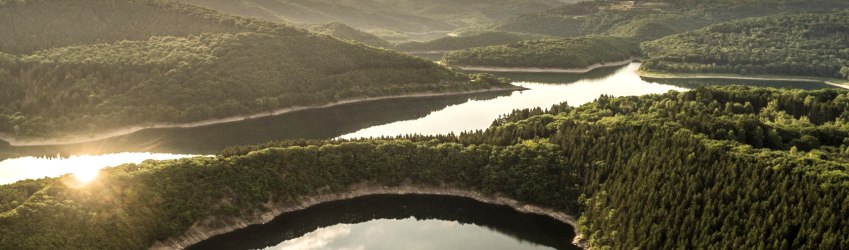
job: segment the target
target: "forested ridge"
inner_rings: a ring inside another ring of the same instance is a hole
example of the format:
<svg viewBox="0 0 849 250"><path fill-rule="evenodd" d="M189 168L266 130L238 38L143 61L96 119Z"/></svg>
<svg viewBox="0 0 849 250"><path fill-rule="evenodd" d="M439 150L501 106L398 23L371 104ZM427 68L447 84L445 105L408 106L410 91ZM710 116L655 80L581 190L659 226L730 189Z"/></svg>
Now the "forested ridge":
<svg viewBox="0 0 849 250"><path fill-rule="evenodd" d="M602 63L621 61L640 55L638 43L632 39L619 37L597 36L584 37L525 41L504 45L499 45L480 47L457 51L446 54L444 60L448 65L473 66L516 67L563 68L583 68Z"/></svg>
<svg viewBox="0 0 849 250"><path fill-rule="evenodd" d="M351 185L364 182L392 186L404 183L465 188L504 196L582 216L578 225L592 247L659 249L679 248L792 249L843 249L849 247L849 209L849 96L845 90L781 90L733 86L701 88L690 91L635 97L612 98L605 96L578 108L559 104L549 109L518 110L497 119L488 130L451 135L332 141L289 141L231 148L216 157L147 162L104 169L95 181L83 187L75 186L72 176L22 181L0 187L0 232L0 248L17 249L85 248L112 249L147 248L152 242L180 234L193 224L222 225L231 218L266 210L268 202L292 202L302 197L323 192L344 192Z"/></svg>
<svg viewBox="0 0 849 250"><path fill-rule="evenodd" d="M622 2L612 1L585 1L534 13L521 14L499 22L492 27L494 30L535 33L557 36L570 37L592 35L608 35L627 36L643 41L647 41L703 27L710 24L743 18L788 13L827 11L837 8L849 8L849 2L841 0L721 0L699 1L665 0L661 1L636 1L638 6L619 6Z"/></svg>
<svg viewBox="0 0 849 250"><path fill-rule="evenodd" d="M809 76L849 79L849 12L842 11L830 13L781 15L748 19L718 24L694 31L668 37L643 44L642 51L649 59L641 66L644 70L665 72L756 74Z"/></svg>
<svg viewBox="0 0 849 250"><path fill-rule="evenodd" d="M0 25L0 31L7 31L0 41L0 133L23 137L49 137L62 133L90 133L129 126L156 123L186 122L263 112L286 107L322 104L345 99L413 93L472 90L507 86L505 82L492 78L462 75L430 62L389 51L341 41L288 26L254 19L235 17L192 6L160 1L132 0L41 0L5 3L0 9Z"/></svg>

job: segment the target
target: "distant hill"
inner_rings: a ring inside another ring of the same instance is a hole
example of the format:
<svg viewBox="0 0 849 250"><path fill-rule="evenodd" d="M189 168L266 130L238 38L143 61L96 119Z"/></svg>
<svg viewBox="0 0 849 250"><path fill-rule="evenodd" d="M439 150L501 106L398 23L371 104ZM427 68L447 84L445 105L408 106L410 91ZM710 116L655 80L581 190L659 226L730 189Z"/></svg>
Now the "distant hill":
<svg viewBox="0 0 849 250"><path fill-rule="evenodd" d="M614 1L587 1L558 7L535 13L522 14L502 21L494 26L495 30L536 33L556 36L569 37L598 34L625 35L642 40L650 40L702 27L711 24L735 19L784 13L815 11L824 11L832 9L849 7L849 2L841 0L787 0L783 1L763 0L718 0L696 1L665 0L661 1L643 2L634 6Z"/></svg>
<svg viewBox="0 0 849 250"><path fill-rule="evenodd" d="M474 48L453 52L445 55L445 62L450 65L469 66L502 67L517 67L524 68L528 67L541 68L576 69L589 67L596 64L626 60L639 54L638 43L630 39L618 37L610 37L593 36L584 37L527 41L504 45L498 45Z"/></svg>
<svg viewBox="0 0 849 250"><path fill-rule="evenodd" d="M642 66L644 70L667 72L700 73L767 74L845 78L849 77L849 10L833 13L799 14L781 15L740 20L718 24L694 31L668 37L655 41L644 43L642 47L644 53L648 58Z"/></svg>
<svg viewBox="0 0 849 250"><path fill-rule="evenodd" d="M305 25L306 29L316 33L332 36L333 37L339 39L359 42L368 45L376 47L388 48L392 47L392 44L372 34L358 30L343 24L334 22L334 23L319 24Z"/></svg>
<svg viewBox="0 0 849 250"><path fill-rule="evenodd" d="M489 0L485 1L473 0L347 0L343 1L333 0L179 0L182 2L210 8L236 15L259 18L277 22L304 23L321 23L338 22L362 30L383 29L407 32L450 31L464 26L477 25L506 18L521 13L535 12L558 6L563 2L556 0Z"/></svg>
<svg viewBox="0 0 849 250"><path fill-rule="evenodd" d="M504 44L508 44L528 40L535 40L553 37L543 35L492 31L485 31L483 32L477 32L461 34L455 37L447 37L425 42L412 42L395 45L395 48L401 51L413 52L420 51L451 51L484 46Z"/></svg>
<svg viewBox="0 0 849 250"><path fill-rule="evenodd" d="M326 103L344 99L426 92L438 92L488 88L493 81L471 84L469 78L427 61L384 50L341 41L287 26L254 19L230 16L197 7L151 0L41 0L21 3L8 3L0 7L0 31L5 35L0 38L0 110L0 132L19 137L49 137L66 133L87 134L130 126L157 123L187 122L264 112L285 107Z"/></svg>

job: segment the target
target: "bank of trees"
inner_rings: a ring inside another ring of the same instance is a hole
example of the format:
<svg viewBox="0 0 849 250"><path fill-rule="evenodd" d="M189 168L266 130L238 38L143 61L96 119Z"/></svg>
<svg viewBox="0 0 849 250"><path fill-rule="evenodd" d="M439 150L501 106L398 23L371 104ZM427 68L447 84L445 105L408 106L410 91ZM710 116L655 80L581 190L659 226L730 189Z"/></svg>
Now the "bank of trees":
<svg viewBox="0 0 849 250"><path fill-rule="evenodd" d="M651 71L698 73L766 74L846 78L845 70L840 71L849 64L849 13L843 11L834 13L783 15L749 19L719 24L695 31L668 37L643 44L642 50L649 59L643 64L643 69Z"/></svg>
<svg viewBox="0 0 849 250"><path fill-rule="evenodd" d="M471 66L516 67L565 68L584 68L595 64L625 60L640 54L637 42L628 38L599 36L525 41L504 45L498 45L474 48L453 52L445 55L445 62L452 65Z"/></svg>
<svg viewBox="0 0 849 250"><path fill-rule="evenodd" d="M231 218L266 210L266 202L292 202L302 197L322 192L344 192L350 185L363 182L392 186L404 183L453 186L502 195L582 216L578 225L593 247L661 249L670 248L762 248L790 249L811 248L841 249L849 246L849 224L845 215L849 210L849 130L849 97L844 90L799 91L737 87L723 87L645 96L613 98L605 96L581 107L555 106L550 109L519 110L497 119L488 130L451 135L336 141L290 141L233 148L216 157L150 162L104 169L96 181L82 188L75 188L69 176L0 186L0 200L4 205L0 215L0 248L21 249L44 249L67 247L108 249L145 248L155 241L180 234L193 224L220 225Z"/></svg>

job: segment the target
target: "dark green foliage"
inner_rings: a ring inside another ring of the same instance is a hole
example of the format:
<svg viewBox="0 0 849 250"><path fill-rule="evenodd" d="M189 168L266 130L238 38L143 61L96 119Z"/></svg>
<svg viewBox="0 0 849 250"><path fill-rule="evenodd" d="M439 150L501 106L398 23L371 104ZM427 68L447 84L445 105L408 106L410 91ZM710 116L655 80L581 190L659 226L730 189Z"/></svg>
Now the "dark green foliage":
<svg viewBox="0 0 849 250"><path fill-rule="evenodd" d="M319 24L307 25L306 28L311 31L317 33L331 36L338 39L358 42L375 47L388 48L392 47L392 44L374 35L355 29L343 24L334 22L334 23Z"/></svg>
<svg viewBox="0 0 849 250"><path fill-rule="evenodd" d="M595 64L625 60L640 54L637 42L626 38L616 37L604 37L592 36L588 37L569 38L554 40L541 40L527 41L506 45L499 45L475 48L450 53L445 56L445 62L452 65L492 66L501 67L529 67L552 68L584 68Z"/></svg>
<svg viewBox="0 0 849 250"><path fill-rule="evenodd" d="M482 84L467 84L470 79L430 62L393 52L340 41L324 36L318 36L287 26L257 20L233 17L190 6L143 1L70 0L66 1L44 0L0 7L0 18L18 21L29 20L23 15L30 13L42 20L23 26L21 33L37 27L40 33L64 32L76 34L58 36L51 40L14 32L0 39L0 44L22 47L14 51L37 51L14 56L0 53L0 132L25 137L50 137L60 133L89 133L129 126L157 123L187 122L264 112L286 107L323 104L344 99L392 95L420 92L442 92L489 88ZM145 14L120 14L136 7ZM155 36L166 34L187 36Z"/></svg>
<svg viewBox="0 0 849 250"><path fill-rule="evenodd" d="M551 38L546 36L530 34L506 32L487 31L485 32L477 32L462 34L456 37L447 37L425 42L411 42L395 45L396 50L411 52L432 51L450 51L466 49L476 47L505 44L509 44L527 40L533 40Z"/></svg>
<svg viewBox="0 0 849 250"><path fill-rule="evenodd" d="M771 74L844 78L840 71L849 64L849 12L837 12L826 14L805 14L783 15L749 19L719 24L695 31L668 37L655 41L644 43L642 47L644 53L649 59L643 65L643 69L655 71L698 73Z"/></svg>
<svg viewBox="0 0 849 250"><path fill-rule="evenodd" d="M594 102L577 108L560 105L547 109L518 110L496 120L488 130L461 134L347 141L292 141L229 149L225 156L141 163L103 170L95 182L76 189L70 176L0 186L0 202L19 205L0 214L0 249L96 248L101 249L142 249L157 240L180 234L197 221L212 225L264 210L267 202L288 202L320 192L344 192L350 185L367 182L377 185L395 186L405 182L422 185L444 185L506 195L512 198L581 215L580 228L594 248L639 249L699 248L734 249L844 249L849 247L849 175L849 99L845 90L798 91L739 87L721 87L638 97L613 98L602 96Z"/></svg>

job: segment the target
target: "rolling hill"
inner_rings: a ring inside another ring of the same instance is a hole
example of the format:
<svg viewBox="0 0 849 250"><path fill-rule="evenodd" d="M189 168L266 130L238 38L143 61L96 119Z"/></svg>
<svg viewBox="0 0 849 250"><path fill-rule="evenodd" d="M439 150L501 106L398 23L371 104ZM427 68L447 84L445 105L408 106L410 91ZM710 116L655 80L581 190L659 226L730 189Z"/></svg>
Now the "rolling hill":
<svg viewBox="0 0 849 250"><path fill-rule="evenodd" d="M0 133L18 137L51 137L61 134L87 134L132 126L159 123L179 123L264 112L287 107L321 104L347 99L426 92L440 92L487 88L486 80L472 85L468 76L458 74L433 63L389 51L341 41L288 26L255 19L236 17L197 7L169 2L140 0L37 0L33 1L5 3L0 9L0 29L5 35L0 38L0 91Z"/></svg>
<svg viewBox="0 0 849 250"><path fill-rule="evenodd" d="M341 1L327 0L179 0L183 2L210 8L236 15L260 18L276 22L303 23L326 23L335 22L342 23L361 30L385 29L411 33L438 31L446 32L457 28L484 23L509 17L515 14L540 11L560 5L563 2L556 0L493 0L489 1L459 0L348 0Z"/></svg>
<svg viewBox="0 0 849 250"><path fill-rule="evenodd" d="M686 73L718 73L808 76L847 79L849 75L849 35L849 12L842 11L831 13L801 14L779 15L733 21L714 25L698 30L668 37L642 44L642 51L648 58L641 68L648 71Z"/></svg>
<svg viewBox="0 0 849 250"><path fill-rule="evenodd" d="M494 25L493 29L504 31L537 33L555 36L569 37L591 35L625 35L642 40L650 40L695 29L716 23L737 19L778 14L817 11L826 11L836 8L849 8L849 2L838 0L788 0L784 1L756 0L728 1L724 0L702 1L686 1L664 0L658 1L643 2L636 6L631 6L609 1L587 1L558 7L535 13L522 14L504 20Z"/></svg>

